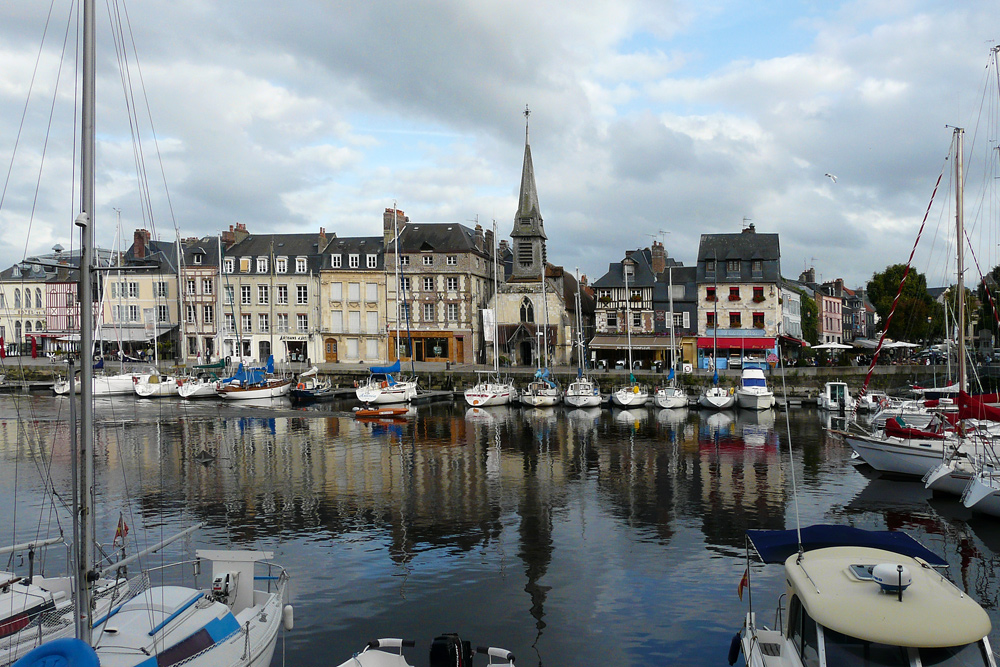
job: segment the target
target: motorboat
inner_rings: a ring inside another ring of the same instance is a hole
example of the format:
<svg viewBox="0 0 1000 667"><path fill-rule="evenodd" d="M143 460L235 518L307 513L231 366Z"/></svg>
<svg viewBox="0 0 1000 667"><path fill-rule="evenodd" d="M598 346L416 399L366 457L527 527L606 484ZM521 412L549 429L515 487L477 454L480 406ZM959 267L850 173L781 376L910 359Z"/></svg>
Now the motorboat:
<svg viewBox="0 0 1000 667"><path fill-rule="evenodd" d="M887 420L883 431L869 434L850 430L843 431L831 429L830 433L839 434L861 459L880 473L921 478L936 467L961 444L955 433L949 433L947 424L938 417L923 429L909 426L902 420L891 418Z"/></svg>
<svg viewBox="0 0 1000 667"><path fill-rule="evenodd" d="M477 371L477 381L475 385L466 389L464 395L467 404L472 407L481 407L499 405L505 405L517 401L518 396L517 391L510 379L499 375L496 371Z"/></svg>
<svg viewBox="0 0 1000 667"><path fill-rule="evenodd" d="M581 368L576 379L568 385L564 395L564 402L569 406L576 408L584 408L600 406L603 401L599 385L593 380L585 375Z"/></svg>
<svg viewBox="0 0 1000 667"><path fill-rule="evenodd" d="M836 411L845 411L851 409L852 401L848 387L846 382L834 381L824 383L823 389L817 398L817 406L819 410Z"/></svg>
<svg viewBox="0 0 1000 667"><path fill-rule="evenodd" d="M406 657L402 649L415 647L415 641L396 638L383 638L371 641L358 652L342 663L340 667L412 667ZM432 667L472 667L474 652L470 642L461 640L457 634L446 634L435 638L431 645L428 664ZM490 665L515 666L515 655L508 650L494 647L475 647L475 654L482 654L487 656Z"/></svg>
<svg viewBox="0 0 1000 667"><path fill-rule="evenodd" d="M753 410L765 410L775 407L775 398L773 393L767 385L766 379L763 371L758 368L744 368L741 375L741 383L735 394L736 402L739 408Z"/></svg>
<svg viewBox="0 0 1000 667"><path fill-rule="evenodd" d="M785 587L779 598L774 630L758 622L753 600L749 564L738 588L741 600L745 588L751 588L751 607L730 647L729 664L734 664L742 651L749 667L820 665L952 665L996 667L988 636L991 630L990 618L978 603L938 571L948 563L904 532L894 531L868 531L846 526L816 525L796 530L747 530L748 542L765 563L783 563Z"/></svg>
<svg viewBox="0 0 1000 667"><path fill-rule="evenodd" d="M699 406L713 410L722 410L731 408L736 404L736 399L733 392L716 384L707 388L700 396L698 402Z"/></svg>
<svg viewBox="0 0 1000 667"><path fill-rule="evenodd" d="M356 387L356 398L364 404L389 404L409 402L418 395L416 379L403 379L398 376L402 368L398 358L392 366L369 367L370 376Z"/></svg>
<svg viewBox="0 0 1000 667"><path fill-rule="evenodd" d="M315 365L310 369L300 374L294 387L289 390L290 397L293 403L308 403L331 399L335 395L332 384L329 380L319 380L318 375L318 369Z"/></svg>
<svg viewBox="0 0 1000 667"><path fill-rule="evenodd" d="M548 368L538 368L535 373L533 379L520 394L521 404L531 407L549 407L560 403L561 394L558 383L552 379Z"/></svg>

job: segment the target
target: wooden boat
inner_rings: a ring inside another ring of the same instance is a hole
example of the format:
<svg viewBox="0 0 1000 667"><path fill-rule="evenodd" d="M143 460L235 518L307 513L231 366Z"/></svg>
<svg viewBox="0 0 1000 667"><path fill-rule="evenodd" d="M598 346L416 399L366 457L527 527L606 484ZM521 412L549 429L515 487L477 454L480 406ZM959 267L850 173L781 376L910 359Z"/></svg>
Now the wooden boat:
<svg viewBox="0 0 1000 667"><path fill-rule="evenodd" d="M409 408L397 407L365 407L363 408L355 408L354 415L357 418L395 418L404 417L409 413Z"/></svg>

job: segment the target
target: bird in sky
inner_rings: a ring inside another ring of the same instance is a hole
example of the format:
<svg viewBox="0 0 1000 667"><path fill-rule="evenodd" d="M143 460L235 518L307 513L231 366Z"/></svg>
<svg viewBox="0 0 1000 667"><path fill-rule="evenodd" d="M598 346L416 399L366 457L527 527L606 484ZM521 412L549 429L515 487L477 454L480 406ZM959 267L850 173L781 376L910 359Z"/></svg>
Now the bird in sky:
<svg viewBox="0 0 1000 667"><path fill-rule="evenodd" d="M829 178L835 183L837 182L837 177L834 175L830 173L825 173L825 176Z"/></svg>

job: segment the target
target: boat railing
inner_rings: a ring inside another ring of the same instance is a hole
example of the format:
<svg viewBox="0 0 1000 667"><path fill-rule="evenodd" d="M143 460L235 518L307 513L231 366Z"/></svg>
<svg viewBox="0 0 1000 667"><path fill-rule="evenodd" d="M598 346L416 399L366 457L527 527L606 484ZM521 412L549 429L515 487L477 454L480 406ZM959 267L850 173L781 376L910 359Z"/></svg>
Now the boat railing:
<svg viewBox="0 0 1000 667"><path fill-rule="evenodd" d="M783 633L784 605L784 600L786 596L786 593L782 593L779 597L775 614L775 622L773 627L780 633Z"/></svg>

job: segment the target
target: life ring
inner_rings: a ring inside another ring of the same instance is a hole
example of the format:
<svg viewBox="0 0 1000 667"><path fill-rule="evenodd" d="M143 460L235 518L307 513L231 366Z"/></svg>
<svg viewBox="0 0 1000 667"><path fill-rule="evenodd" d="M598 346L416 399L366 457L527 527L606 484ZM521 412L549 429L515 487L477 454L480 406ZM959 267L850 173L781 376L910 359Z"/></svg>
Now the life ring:
<svg viewBox="0 0 1000 667"><path fill-rule="evenodd" d="M300 382L297 385L297 389L301 390L305 389L305 387L304 383Z"/></svg>

